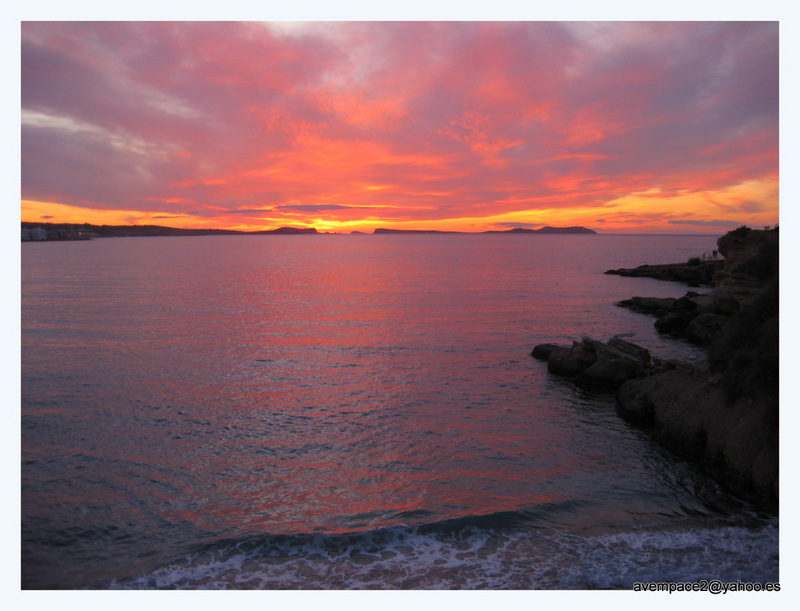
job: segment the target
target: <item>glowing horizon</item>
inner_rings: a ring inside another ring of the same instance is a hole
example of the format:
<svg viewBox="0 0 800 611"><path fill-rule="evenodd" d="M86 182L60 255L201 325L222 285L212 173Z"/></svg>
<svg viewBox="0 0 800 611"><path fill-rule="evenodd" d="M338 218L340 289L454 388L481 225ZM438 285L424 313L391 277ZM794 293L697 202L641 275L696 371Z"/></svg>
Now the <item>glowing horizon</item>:
<svg viewBox="0 0 800 611"><path fill-rule="evenodd" d="M185 228L260 230L284 226L313 227L322 232L371 231L378 227L476 232L514 227L585 226L600 232L721 233L741 225L772 226L779 222L778 129L778 22L567 22L374 22L281 24L214 22L22 22L22 221L109 224L154 224Z"/></svg>

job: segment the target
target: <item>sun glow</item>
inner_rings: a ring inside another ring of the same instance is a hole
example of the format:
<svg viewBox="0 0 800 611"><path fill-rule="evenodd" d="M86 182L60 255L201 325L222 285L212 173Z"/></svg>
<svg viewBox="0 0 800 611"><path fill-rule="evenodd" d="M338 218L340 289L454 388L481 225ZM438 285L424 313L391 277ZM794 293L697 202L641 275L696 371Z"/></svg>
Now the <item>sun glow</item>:
<svg viewBox="0 0 800 611"><path fill-rule="evenodd" d="M519 226L586 226L602 232L716 232L740 225L772 225L778 222L778 30L776 22L729 23L578 26L558 23L330 23L279 25L240 23L25 23L22 28L22 219L28 221L153 224L191 228L272 229L283 226L314 226L319 231L371 231L378 227L472 231Z"/></svg>

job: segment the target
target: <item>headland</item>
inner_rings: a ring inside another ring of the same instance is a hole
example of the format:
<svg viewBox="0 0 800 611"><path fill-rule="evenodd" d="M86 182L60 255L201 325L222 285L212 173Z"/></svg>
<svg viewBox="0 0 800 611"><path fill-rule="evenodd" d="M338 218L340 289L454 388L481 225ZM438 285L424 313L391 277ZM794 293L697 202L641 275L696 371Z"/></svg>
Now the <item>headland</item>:
<svg viewBox="0 0 800 611"><path fill-rule="evenodd" d="M577 385L616 393L616 412L625 419L652 432L653 437L680 456L695 462L725 487L763 509L776 512L779 498L779 315L779 229L759 230L741 227L717 239L719 259L644 266L630 270L610 270L606 273L682 281L694 287L709 286L710 292L689 291L681 298L632 297L616 304L655 317L657 331L705 347L706 362L692 363L660 359L641 347L617 337L605 342L586 337L570 346L547 344L536 346L531 355L547 362L548 372L571 379Z"/></svg>

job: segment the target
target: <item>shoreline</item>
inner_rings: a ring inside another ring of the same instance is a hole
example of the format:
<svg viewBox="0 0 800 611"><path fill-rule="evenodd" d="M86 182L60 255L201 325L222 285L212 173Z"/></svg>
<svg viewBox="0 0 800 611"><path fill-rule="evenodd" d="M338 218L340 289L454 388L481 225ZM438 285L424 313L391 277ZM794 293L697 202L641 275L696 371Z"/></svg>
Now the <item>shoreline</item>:
<svg viewBox="0 0 800 611"><path fill-rule="evenodd" d="M699 364L659 359L640 346L615 337L605 343L588 337L570 346L543 344L534 347L532 356L547 363L549 373L570 379L577 385L615 393L617 414L632 424L648 430L654 439L681 457L696 463L721 485L760 509L776 514L779 501L778 308L778 229L756 230L742 227L717 239L722 259L642 266L632 269L610 270L605 273L686 282L689 287L704 285L714 287L704 295L690 290L683 298L632 297L616 304L653 317L657 331L706 348L706 362Z"/></svg>

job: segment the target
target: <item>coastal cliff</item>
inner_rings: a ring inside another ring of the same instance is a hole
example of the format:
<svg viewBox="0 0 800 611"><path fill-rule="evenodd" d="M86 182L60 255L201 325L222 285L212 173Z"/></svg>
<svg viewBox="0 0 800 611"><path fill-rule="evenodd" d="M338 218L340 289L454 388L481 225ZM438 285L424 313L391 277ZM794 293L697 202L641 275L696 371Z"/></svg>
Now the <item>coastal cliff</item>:
<svg viewBox="0 0 800 611"><path fill-rule="evenodd" d="M614 337L608 344L587 338L568 347L546 344L535 347L532 356L547 361L549 372L571 378L579 385L616 392L617 413L629 421L650 430L655 438L675 453L702 466L705 471L730 490L763 508L776 511L779 497L778 475L779 377L779 320L778 229L760 231L742 227L719 238L718 247L723 259L702 262L712 291L702 294L691 291L677 299L634 297L617 304L655 317L658 331L707 347L706 363L694 364L658 359L642 348ZM700 267L694 260L686 264L643 266L634 270L612 270L608 272L698 283L696 275L685 276L684 269Z"/></svg>

